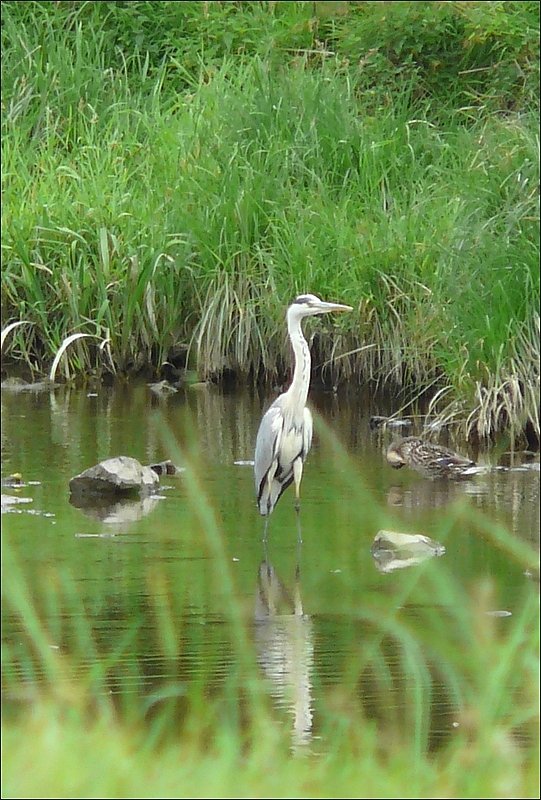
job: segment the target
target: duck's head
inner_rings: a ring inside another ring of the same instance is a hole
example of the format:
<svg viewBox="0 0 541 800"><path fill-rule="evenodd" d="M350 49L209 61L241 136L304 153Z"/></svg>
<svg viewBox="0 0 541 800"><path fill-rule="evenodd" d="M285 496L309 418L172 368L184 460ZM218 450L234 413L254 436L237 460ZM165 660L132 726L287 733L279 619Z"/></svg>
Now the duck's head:
<svg viewBox="0 0 541 800"><path fill-rule="evenodd" d="M394 469L399 469L405 466L406 462L404 455L402 451L402 442L392 442L387 451L386 456L388 462Z"/></svg>

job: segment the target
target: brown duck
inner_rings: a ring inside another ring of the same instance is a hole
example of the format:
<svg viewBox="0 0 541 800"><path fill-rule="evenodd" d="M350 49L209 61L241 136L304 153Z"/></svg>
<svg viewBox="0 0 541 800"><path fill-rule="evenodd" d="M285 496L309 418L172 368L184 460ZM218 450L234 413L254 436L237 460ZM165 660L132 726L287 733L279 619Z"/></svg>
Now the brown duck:
<svg viewBox="0 0 541 800"><path fill-rule="evenodd" d="M389 446L386 456L388 463L394 468L398 469L407 466L415 470L424 476L433 478L450 477L460 477L467 468L475 466L475 462L452 451L442 446L425 441L421 438L411 436L394 442Z"/></svg>

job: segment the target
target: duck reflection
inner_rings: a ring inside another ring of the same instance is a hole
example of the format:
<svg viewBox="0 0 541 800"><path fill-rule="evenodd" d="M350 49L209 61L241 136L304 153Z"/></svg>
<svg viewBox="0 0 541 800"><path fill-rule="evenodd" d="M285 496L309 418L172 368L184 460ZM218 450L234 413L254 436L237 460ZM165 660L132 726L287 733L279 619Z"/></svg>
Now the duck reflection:
<svg viewBox="0 0 541 800"><path fill-rule="evenodd" d="M272 686L271 693L279 706L287 709L293 718L292 749L296 751L309 745L312 736L313 706L311 676L313 671L314 653L312 620L303 610L300 588L300 565L297 558L292 592L288 590L265 555L265 559L259 564L254 614L255 622L255 641L259 664Z"/></svg>
<svg viewBox="0 0 541 800"><path fill-rule="evenodd" d="M464 494L473 493L476 484L472 481L452 482L443 481L420 482L406 486L400 485L391 485L387 493L387 505L393 507L402 507L406 509L425 508L441 508Z"/></svg>

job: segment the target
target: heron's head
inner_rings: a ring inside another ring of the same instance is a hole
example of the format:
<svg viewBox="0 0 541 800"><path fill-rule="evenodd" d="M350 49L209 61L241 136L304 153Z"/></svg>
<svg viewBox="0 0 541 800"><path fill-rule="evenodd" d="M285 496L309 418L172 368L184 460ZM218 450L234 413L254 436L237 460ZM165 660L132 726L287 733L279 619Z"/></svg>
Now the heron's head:
<svg viewBox="0 0 541 800"><path fill-rule="evenodd" d="M341 304L323 301L318 297L312 294L302 294L297 297L290 306L288 310L288 316L292 316L300 319L305 317L334 312L353 311L352 307Z"/></svg>
<svg viewBox="0 0 541 800"><path fill-rule="evenodd" d="M386 456L388 462L393 468L397 469L401 468L406 465L406 461L404 455L402 451L402 442L399 441L391 443L387 451Z"/></svg>

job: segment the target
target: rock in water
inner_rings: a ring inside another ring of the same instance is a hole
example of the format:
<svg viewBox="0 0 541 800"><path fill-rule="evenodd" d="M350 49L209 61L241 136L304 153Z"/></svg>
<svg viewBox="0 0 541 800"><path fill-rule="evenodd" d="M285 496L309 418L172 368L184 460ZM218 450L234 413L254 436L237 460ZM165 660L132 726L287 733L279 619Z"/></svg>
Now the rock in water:
<svg viewBox="0 0 541 800"><path fill-rule="evenodd" d="M140 492L148 492L159 483L159 477L149 466L143 466L134 458L123 456L118 456L103 461L72 478L69 484L71 493L76 495L87 494L92 494L96 495L109 494L125 495Z"/></svg>
<svg viewBox="0 0 541 800"><path fill-rule="evenodd" d="M441 544L422 534L408 534L392 531L382 530L377 533L371 548L372 555L376 566L380 572L390 572L419 564L430 558L445 555L445 547Z"/></svg>

